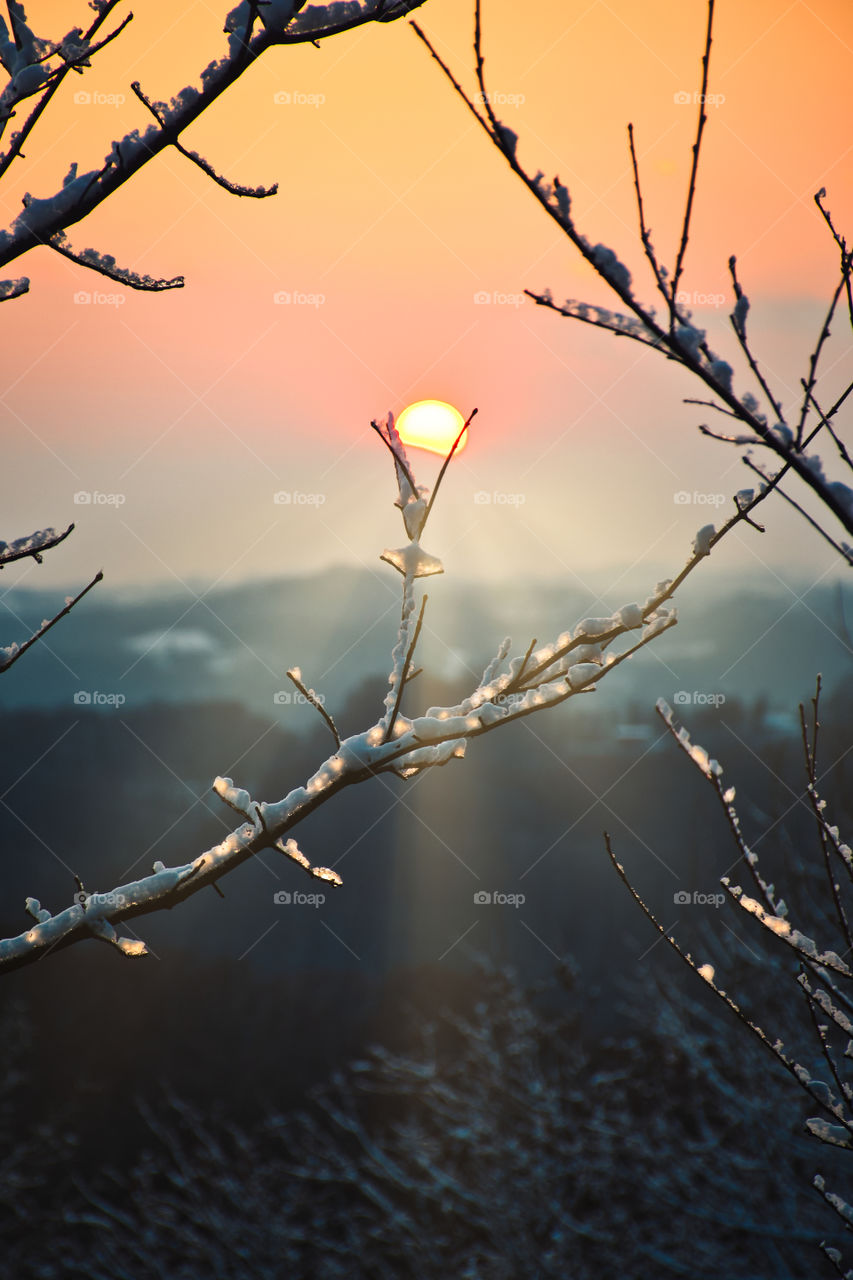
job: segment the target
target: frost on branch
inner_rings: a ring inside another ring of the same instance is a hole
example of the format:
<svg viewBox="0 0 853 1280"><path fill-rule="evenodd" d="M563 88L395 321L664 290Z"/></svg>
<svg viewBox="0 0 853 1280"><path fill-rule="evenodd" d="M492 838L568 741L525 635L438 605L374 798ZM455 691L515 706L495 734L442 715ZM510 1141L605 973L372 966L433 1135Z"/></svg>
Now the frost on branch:
<svg viewBox="0 0 853 1280"><path fill-rule="evenodd" d="M51 951L94 935L119 947L127 954L143 954L141 945L111 934L123 920L176 906L187 897L209 887L264 849L276 849L313 877L337 886L341 879L329 866L313 867L291 833L295 826L346 787L389 772L404 780L463 757L471 740L526 716L559 705L573 697L590 695L607 675L677 623L676 609L668 603L675 589L700 562L694 557L674 576L657 583L645 602L629 601L609 615L581 619L542 645L534 640L513 655L509 638L502 641L473 690L455 705L431 707L412 718L401 711L402 699L414 676L413 663L427 600L416 611L415 584L423 553L420 542L453 450L446 457L432 491L418 485L391 415L383 425L372 424L394 460L398 506L410 541L401 551L402 594L400 623L391 657L388 690L377 722L343 740L330 716L322 710L322 698L304 684L298 666L287 673L314 708L322 713L335 739L335 749L308 778L275 801L258 801L228 777L215 778L214 791L240 816L240 824L221 841L185 865L169 868L156 863L153 874L106 894L87 895L86 900L51 917L34 897L26 906L35 923L24 935L0 943L0 969L19 967ZM691 748L692 757L712 774L716 766L701 755L701 748ZM17 551L31 553L34 544L27 544Z"/></svg>
<svg viewBox="0 0 853 1280"><path fill-rule="evenodd" d="M13 299L20 296L29 290L30 281L28 277L18 277L20 278L0 281L0 302Z"/></svg>
<svg viewBox="0 0 853 1280"><path fill-rule="evenodd" d="M37 92L47 78L48 72L42 61L52 50L46 42L37 39L27 24L24 6L17 0L9 0L8 9L11 32L4 19L0 16L0 62L10 78L0 97L0 112L7 116L13 104Z"/></svg>
<svg viewBox="0 0 853 1280"><path fill-rule="evenodd" d="M103 254L92 248L77 251L73 250L64 233L60 232L50 238L49 244L54 250L78 264L89 268L110 279L140 291L155 292L184 287L184 276L178 276L170 279L156 278L117 266L115 256Z"/></svg>

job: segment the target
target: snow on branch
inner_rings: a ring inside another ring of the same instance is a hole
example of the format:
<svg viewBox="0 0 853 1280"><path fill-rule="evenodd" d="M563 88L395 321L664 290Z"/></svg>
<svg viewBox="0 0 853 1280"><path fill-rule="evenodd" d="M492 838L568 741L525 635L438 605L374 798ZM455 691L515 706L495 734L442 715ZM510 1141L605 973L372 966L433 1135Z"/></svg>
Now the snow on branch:
<svg viewBox="0 0 853 1280"><path fill-rule="evenodd" d="M609 616L585 618L540 647L533 641L514 657L510 640L503 641L474 689L458 705L433 707L414 717L403 712L402 702L410 683L427 597L416 607L415 582L438 559L421 549L419 541L462 432L445 459L433 489L418 485L391 413L383 424L372 424L395 461L396 499L409 542L398 552L381 556L403 573L401 618L392 654L388 690L379 719L368 729L342 740L316 693L305 686L299 667L287 673L309 702L322 714L335 739L335 749L304 783L274 802L259 802L227 778L216 778L213 789L243 820L224 840L186 864L168 869L158 862L150 875L49 916L38 902L33 926L17 937L0 941L0 971L19 967L93 935L120 947L128 955L144 954L141 944L131 949L110 930L137 917L173 907L208 886L216 887L221 878L267 847L278 850L313 876L337 885L341 880L333 868L312 866L290 834L299 823L344 788L390 772L405 780L462 758L470 741L519 719L592 692L605 676L677 623L676 610L667 604L680 584L707 558L694 551L676 577L659 582L644 603L630 602ZM764 496L758 494L750 503L736 503L733 515L710 541L714 545L741 521L749 521L749 512Z"/></svg>
<svg viewBox="0 0 853 1280"><path fill-rule="evenodd" d="M636 296L630 272L615 250L586 237L573 220L570 192L557 176L549 183L541 169L534 174L519 159L519 136L496 117L485 74L480 0L474 0L474 70L477 93L468 93L416 21L410 24L454 90L518 178L622 304L622 310L614 311L574 299L556 305L550 290L524 290L533 301L566 317L642 342L683 365L712 392L711 405L742 422L746 432L737 436L720 436L701 424L702 433L735 444L757 443L777 454L786 473L790 469L848 534L853 534L853 489L826 476L820 457L805 450L818 430L825 429L832 437L846 465L853 466L831 424L831 418L853 389L853 381L830 412L819 416L817 427L806 436L807 415L813 406L818 364L838 302L845 296L853 327L853 256L822 203L825 191L814 197L841 253L840 277L802 382L804 394L797 427L792 431L784 421L779 397L774 394L751 349L745 332L749 301L736 276L734 256L729 260L736 303L730 321L749 372L757 381L775 425L770 425L754 395L735 391L733 366L709 347L706 332L695 323L681 287L697 193L700 156L705 127L715 0L708 0L696 126L680 238L671 273L656 253L648 226L632 122L627 129L639 221L639 238L657 290L666 303L667 319L659 321L654 308ZM839 540L827 537L838 551ZM808 521L824 534L818 521Z"/></svg>
<svg viewBox="0 0 853 1280"><path fill-rule="evenodd" d="M69 70L80 74L91 65L91 58L120 34L132 19L133 15L129 13L116 28L102 39L96 40L96 35L121 0L99 0L92 7L97 14L86 32L78 27L72 28L60 42L37 41L31 36L18 48L10 41L4 24L0 45L3 49L0 60L11 79L0 97L0 137L16 114L14 107L26 97L39 95L36 103L23 125L12 137L10 147L0 158L0 180L15 160L23 155L23 147ZM30 81L30 92L24 92L26 81ZM22 14L22 5L12 6ZM34 57L38 58L34 63L26 60Z"/></svg>
<svg viewBox="0 0 853 1280"><path fill-rule="evenodd" d="M23 558L32 557L38 564L42 563L43 552L58 545L68 537L75 527L72 522L66 530L59 534L51 527L17 539L10 543L0 540L0 569L13 562Z"/></svg>
<svg viewBox="0 0 853 1280"><path fill-rule="evenodd" d="M302 14L304 4L296 0L243 0L226 18L227 53L201 70L199 86L186 85L167 103L150 103L136 83L133 90L157 120L143 132L136 128L112 144L102 164L79 174L74 163L60 190L40 199L26 193L22 211L7 230L0 233L0 268L41 244L49 243L91 212L165 148L172 146L232 194L261 198L275 193L276 187L247 187L221 177L205 159L182 145L180 135L256 61L270 48L283 44L312 42L373 21L388 22L403 16L426 0L391 3L387 0L369 0L368 4L312 6ZM0 159L0 178L16 156L69 69L81 71L95 52L118 35L131 16L99 44L93 43L94 34L119 0L96 0L97 19L85 34L77 27L59 44L35 40L27 27L23 53L4 26L0 34L0 60L13 77L0 99L0 132L13 114L13 103L37 91L42 94L22 130L13 136L8 152ZM88 250L82 264L108 274L116 269L113 260ZM150 278L128 272L122 281L136 288L178 287L176 281L148 283ZM0 298L17 296L24 289L7 285ZM17 0L11 0L11 12L24 14Z"/></svg>
<svg viewBox="0 0 853 1280"><path fill-rule="evenodd" d="M28 277L22 277L15 279L0 281L0 302L10 300L20 296L29 291L30 281Z"/></svg>
<svg viewBox="0 0 853 1280"><path fill-rule="evenodd" d="M79 603L97 583L103 580L103 574L100 570L87 585L75 596L66 597L64 607L51 618L43 620L39 627L23 643L13 642L6 646L0 646L0 674L4 673L22 657L24 653L34 645Z"/></svg>
<svg viewBox="0 0 853 1280"><path fill-rule="evenodd" d="M156 292L184 287L184 276L178 276L170 279L156 278L119 267L113 255L105 255L92 248L76 251L71 248L63 231L50 238L49 244L57 253L110 279L140 291Z"/></svg>
<svg viewBox="0 0 853 1280"><path fill-rule="evenodd" d="M817 749L820 727L821 680L818 676L809 722L804 706L799 709L807 782L806 796L815 821L825 877L824 902L815 895L815 883L807 886L813 923L806 934L791 923L787 905L760 873L756 852L746 843L734 805L735 788L721 783L722 768L704 749L693 744L686 730L676 726L671 709L661 701L657 710L677 745L712 786L721 803L740 856L756 886L761 902L725 876L720 880L731 901L761 924L766 933L781 940L798 957L799 972L792 975L805 999L814 1041L803 1060L812 1064L822 1059L826 1074L822 1080L786 1053L780 1039L773 1040L716 984L714 967L707 963L699 965L659 923L616 860L607 834L605 844L615 869L647 917L672 948L701 978L788 1072L822 1112L805 1120L805 1130L818 1141L833 1147L853 1150L853 1081L848 1064L853 1054L853 1001L848 984L853 978L853 970L846 959L853 948L853 934L849 921L849 899L853 886L853 852L826 815L826 806L818 791ZM812 1184L847 1222L851 1211L845 1201L826 1192L824 1180L818 1176ZM843 948L842 954L831 948L820 949L810 933L838 932ZM840 1252L830 1251L839 1275L851 1275L842 1269Z"/></svg>
<svg viewBox="0 0 853 1280"><path fill-rule="evenodd" d="M53 528L38 531L8 543L0 540L0 571L8 564L27 558L32 558L40 565L43 561L43 554L63 542L71 533L75 527L73 523L60 534ZM76 604L103 578L101 571L75 596L66 597L64 607L51 618L43 620L39 628L22 643L14 642L6 646L0 646L0 674L4 673L56 624L73 609Z"/></svg>

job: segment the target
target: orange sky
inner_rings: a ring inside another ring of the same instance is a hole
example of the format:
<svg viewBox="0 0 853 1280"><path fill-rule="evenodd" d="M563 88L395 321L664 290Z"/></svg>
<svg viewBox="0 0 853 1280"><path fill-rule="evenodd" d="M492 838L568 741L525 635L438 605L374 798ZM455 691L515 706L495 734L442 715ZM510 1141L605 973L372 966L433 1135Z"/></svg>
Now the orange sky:
<svg viewBox="0 0 853 1280"><path fill-rule="evenodd" d="M678 567L698 517L673 506L674 490L733 490L745 482L733 454L696 436L697 414L679 403L698 390L654 355L508 299L530 286L605 302L605 292L480 133L405 22L346 33L323 46L270 51L183 139L236 181L281 184L278 196L259 202L229 197L177 154L158 159L69 237L77 248L92 245L140 271L188 277L185 291L137 295L42 250L17 267L32 277L31 294L4 306L5 537L77 518L79 532L37 572L23 571L28 585L73 581L103 564L112 583L212 576L254 576L334 562L369 563L401 534L387 464L368 427L370 417L424 397L481 409L470 445L445 490L443 537L459 573L483 572L496 542L512 545L513 570L558 573L631 561L643 551ZM853 234L850 99L853 11L847 0L720 2L710 90L722 98L711 110L685 288L709 297L727 292L727 257L734 252L753 307L753 331L784 396L803 370L820 305L833 285L837 256L811 201L822 185L838 224ZM648 215L657 248L669 260L677 237L696 109L675 99L697 88L704 20L702 3L547 0L523 10L508 0L484 0L488 78L504 121L519 133L522 162L568 183L579 229L616 249L650 297L638 244L625 130L629 118L637 130ZM65 89L3 191L3 218L12 221L24 190L43 197L58 185L72 160L92 168L122 133L146 121L127 84L137 77L150 96L169 98L223 50L223 9L208 3L142 5L126 33ZM429 0L416 16L456 72L470 86L472 12L467 0ZM27 14L38 34L58 36L87 17L84 5L31 2ZM779 512L775 548L795 547L803 565L824 564L823 551ZM276 508L271 495L282 490L324 494L322 505ZM121 493L124 504L75 507L77 491ZM516 507L472 504L481 492L524 492ZM116 305L75 303L80 290L121 295ZM727 309L715 306L701 321L725 330ZM80 90L125 101L74 103ZM282 291L318 303L275 304Z"/></svg>

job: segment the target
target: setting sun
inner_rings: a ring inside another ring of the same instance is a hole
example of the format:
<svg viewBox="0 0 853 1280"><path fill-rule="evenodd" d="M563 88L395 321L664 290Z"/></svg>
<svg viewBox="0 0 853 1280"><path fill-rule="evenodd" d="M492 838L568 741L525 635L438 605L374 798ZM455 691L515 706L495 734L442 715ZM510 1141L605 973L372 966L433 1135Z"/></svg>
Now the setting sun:
<svg viewBox="0 0 853 1280"><path fill-rule="evenodd" d="M465 422L461 413L452 405L436 400L424 400L411 404L400 414L396 425L402 440L407 445L446 455L451 448ZM460 452L467 444L467 430L458 444L456 452Z"/></svg>

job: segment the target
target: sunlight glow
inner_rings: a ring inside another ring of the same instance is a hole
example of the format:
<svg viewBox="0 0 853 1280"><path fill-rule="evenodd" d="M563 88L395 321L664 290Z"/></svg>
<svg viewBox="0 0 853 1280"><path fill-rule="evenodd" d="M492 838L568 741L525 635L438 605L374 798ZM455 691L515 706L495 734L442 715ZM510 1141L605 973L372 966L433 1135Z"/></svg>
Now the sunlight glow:
<svg viewBox="0 0 853 1280"><path fill-rule="evenodd" d="M410 405L399 415L396 425L402 440L407 445L431 451L443 455L448 453L465 421L461 413L452 405L436 400L423 400ZM468 434L466 430L455 452L460 453L467 445Z"/></svg>

